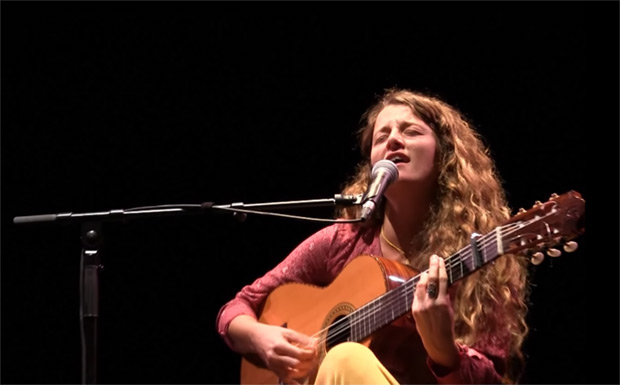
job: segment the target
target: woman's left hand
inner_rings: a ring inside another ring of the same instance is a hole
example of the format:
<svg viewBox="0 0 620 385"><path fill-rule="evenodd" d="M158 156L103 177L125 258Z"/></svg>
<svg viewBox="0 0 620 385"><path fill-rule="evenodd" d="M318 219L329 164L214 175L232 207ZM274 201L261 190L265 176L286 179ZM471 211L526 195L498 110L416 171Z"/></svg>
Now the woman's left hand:
<svg viewBox="0 0 620 385"><path fill-rule="evenodd" d="M432 361L441 366L452 369L457 367L459 362L459 351L455 342L454 329L454 317L450 299L447 293L448 284L447 275L444 259L432 254L430 259L428 272L422 273L419 282L417 283L411 311L415 321L417 330L428 354Z"/></svg>

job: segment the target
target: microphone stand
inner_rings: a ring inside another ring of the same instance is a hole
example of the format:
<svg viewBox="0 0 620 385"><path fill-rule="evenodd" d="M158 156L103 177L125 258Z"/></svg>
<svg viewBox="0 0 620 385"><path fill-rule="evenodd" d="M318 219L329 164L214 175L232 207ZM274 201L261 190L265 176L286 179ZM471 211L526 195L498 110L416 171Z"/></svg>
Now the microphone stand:
<svg viewBox="0 0 620 385"><path fill-rule="evenodd" d="M337 206L349 206L361 204L361 196L335 194L334 198L245 204L241 202L234 203L227 205L213 205L212 201L199 204L154 206L128 209L118 209L100 212L44 214L40 215L18 216L13 219L14 224L28 224L54 222L62 224L69 223L80 223L82 248L80 263L80 320L82 340L82 384L97 384L97 327L99 312L99 273L103 267L100 256L100 250L103 245L102 222L123 221L130 219L203 214L212 210L231 211L235 214L246 215L244 209L250 209L254 211L314 207Z"/></svg>
<svg viewBox="0 0 620 385"><path fill-rule="evenodd" d="M99 249L103 242L101 227L101 222L96 222L86 221L81 224L81 230L82 250L80 264L80 321L82 341L82 383L87 384L95 384L97 364L96 360L97 354L97 325L99 313L99 272L103 267L100 263L100 258Z"/></svg>

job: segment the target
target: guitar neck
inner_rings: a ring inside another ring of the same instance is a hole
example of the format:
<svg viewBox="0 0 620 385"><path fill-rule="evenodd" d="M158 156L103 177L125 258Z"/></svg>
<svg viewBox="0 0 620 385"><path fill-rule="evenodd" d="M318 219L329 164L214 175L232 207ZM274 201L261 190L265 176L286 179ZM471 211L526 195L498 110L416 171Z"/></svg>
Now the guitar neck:
<svg viewBox="0 0 620 385"><path fill-rule="evenodd" d="M380 328L391 323L411 310L414 291L421 274L404 281L400 278L391 276L387 278L396 281L402 280L402 284L349 314L350 340L355 341L362 341ZM445 260L449 285L474 272L484 265L494 260L503 253L503 245L499 226L497 230L484 236L474 236L470 245L463 248Z"/></svg>

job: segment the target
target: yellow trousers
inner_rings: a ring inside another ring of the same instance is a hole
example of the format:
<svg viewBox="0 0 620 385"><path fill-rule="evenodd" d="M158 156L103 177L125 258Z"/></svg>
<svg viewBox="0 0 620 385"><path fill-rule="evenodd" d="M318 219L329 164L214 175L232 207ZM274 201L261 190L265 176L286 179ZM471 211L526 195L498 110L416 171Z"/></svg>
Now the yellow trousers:
<svg viewBox="0 0 620 385"><path fill-rule="evenodd" d="M361 344L353 342L346 342L337 345L329 350L321 364L316 377L315 384L319 385L344 384L368 385L383 384L390 384L395 385L399 383L379 361L371 350L365 346Z"/></svg>

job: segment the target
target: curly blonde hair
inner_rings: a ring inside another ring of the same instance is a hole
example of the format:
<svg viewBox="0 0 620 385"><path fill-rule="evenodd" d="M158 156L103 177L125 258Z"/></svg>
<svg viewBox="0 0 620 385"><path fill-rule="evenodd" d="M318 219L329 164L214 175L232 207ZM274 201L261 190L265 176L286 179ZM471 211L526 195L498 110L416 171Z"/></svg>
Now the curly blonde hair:
<svg viewBox="0 0 620 385"><path fill-rule="evenodd" d="M437 140L438 191L423 229L411 243L408 249L411 265L420 270L428 267L428 257L432 254L448 257L468 244L472 233L486 234L510 218L510 211L495 165L479 135L459 111L435 97L402 89L390 89L362 116L363 124L358 133L364 159L358 166L356 173L343 189L343 194L360 194L365 191L369 182L371 167L369 162L373 129L378 115L387 105L406 105L435 132ZM507 364L497 369L504 372L504 383L516 383L523 371L524 359L521 348L528 331L526 322L527 304L529 289L526 260L513 255L505 255L458 282L453 302L455 318L455 331L458 342L483 349L491 355L506 348L510 356L498 365ZM344 209L338 215L347 218L358 218L360 209L358 205ZM382 210L377 213L370 224L378 227L383 219Z"/></svg>

